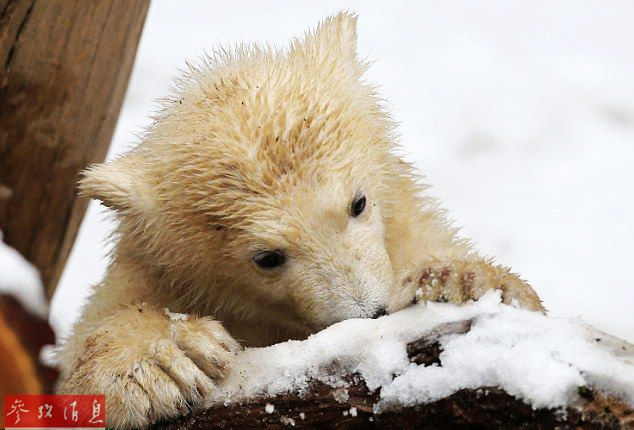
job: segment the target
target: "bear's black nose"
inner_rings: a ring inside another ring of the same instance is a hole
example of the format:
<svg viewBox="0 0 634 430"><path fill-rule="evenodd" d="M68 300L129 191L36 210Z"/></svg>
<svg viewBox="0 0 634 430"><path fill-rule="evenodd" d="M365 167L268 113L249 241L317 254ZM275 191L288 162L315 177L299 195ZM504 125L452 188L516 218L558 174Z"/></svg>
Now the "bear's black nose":
<svg viewBox="0 0 634 430"><path fill-rule="evenodd" d="M382 316L387 315L387 307L384 306L380 306L375 312L372 316L372 319L376 319Z"/></svg>

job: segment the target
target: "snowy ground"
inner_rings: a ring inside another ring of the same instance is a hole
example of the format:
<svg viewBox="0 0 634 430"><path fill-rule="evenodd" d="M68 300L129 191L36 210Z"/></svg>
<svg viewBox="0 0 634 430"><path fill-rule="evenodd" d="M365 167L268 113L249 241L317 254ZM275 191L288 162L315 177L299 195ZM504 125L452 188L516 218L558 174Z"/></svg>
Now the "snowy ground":
<svg viewBox="0 0 634 430"><path fill-rule="evenodd" d="M377 320L349 320L336 324L304 341L291 341L264 348L247 349L237 355L229 375L207 399L208 403L229 403L258 396L273 397L281 393L302 392L312 380L320 380L334 386L345 385L343 375L360 374L371 390L381 387L380 401L373 406L377 413L395 406L411 406L444 398L461 389L495 386L537 408L555 408L574 404L579 399L578 388L586 386L609 391L634 405L634 349L615 344L591 331L579 321L546 317L540 313L521 310L500 304L500 293L488 293L477 303L464 306L432 303L427 305L420 304ZM438 325L473 319L471 330L463 335L447 335L440 338L442 366L422 366L409 362L405 345L419 339Z"/></svg>
<svg viewBox="0 0 634 430"><path fill-rule="evenodd" d="M634 341L634 101L634 3L626 1L436 2L271 1L263 2L154 0L151 6L130 85L109 156L119 153L135 143L134 133L148 123L148 115L185 59L192 59L219 43L253 40L284 44L336 10L347 9L359 12L359 55L376 61L367 76L378 84L400 126L401 139L408 159L415 162L464 232L484 253L495 256L531 281L553 315L577 316L613 334ZM68 330L90 285L99 281L105 269L106 235L112 226L96 203L91 205L52 306L52 322L61 334Z"/></svg>

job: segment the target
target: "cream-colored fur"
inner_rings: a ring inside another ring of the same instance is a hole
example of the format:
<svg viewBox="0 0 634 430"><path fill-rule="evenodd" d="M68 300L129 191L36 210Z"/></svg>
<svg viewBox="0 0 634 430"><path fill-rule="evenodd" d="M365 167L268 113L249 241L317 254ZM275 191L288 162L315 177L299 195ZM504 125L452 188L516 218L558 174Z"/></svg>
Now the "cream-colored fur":
<svg viewBox="0 0 634 430"><path fill-rule="evenodd" d="M111 163L91 167L81 181L81 192L110 206L118 215L117 245L106 277L96 288L60 355L62 370L60 393L106 393L108 425L124 428L137 427L180 413L200 400L230 368L231 358L240 345L257 346L303 337L347 318L377 316L385 307L392 313L417 299L459 302L480 297L487 289L500 288L506 301L541 310L540 301L529 286L506 270L480 258L456 232L425 193L411 167L397 157L393 123L379 105L374 88L361 80L366 65L356 58L356 17L343 13L329 19L284 52L244 45L231 54L224 50L180 78L137 148ZM259 251L282 251L287 261L279 267L263 270L253 262ZM351 203L362 194L366 199L365 209L359 216L351 216Z"/></svg>

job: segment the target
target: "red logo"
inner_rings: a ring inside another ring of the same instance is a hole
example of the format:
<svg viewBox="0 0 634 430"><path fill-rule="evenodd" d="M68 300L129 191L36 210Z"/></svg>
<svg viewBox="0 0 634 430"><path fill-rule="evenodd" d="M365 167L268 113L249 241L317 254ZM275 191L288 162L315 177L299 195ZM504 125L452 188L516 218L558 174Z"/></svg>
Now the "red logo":
<svg viewBox="0 0 634 430"><path fill-rule="evenodd" d="M5 396L5 429L42 428L96 428L105 429L105 395L38 395L16 394Z"/></svg>

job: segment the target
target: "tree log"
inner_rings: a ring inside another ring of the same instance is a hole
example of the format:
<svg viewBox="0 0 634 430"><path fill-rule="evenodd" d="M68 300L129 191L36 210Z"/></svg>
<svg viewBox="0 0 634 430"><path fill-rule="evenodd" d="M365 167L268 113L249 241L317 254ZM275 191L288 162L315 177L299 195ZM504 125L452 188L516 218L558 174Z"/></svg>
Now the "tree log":
<svg viewBox="0 0 634 430"><path fill-rule="evenodd" d="M76 199L76 184L79 172L91 163L103 161L107 152L121 106L150 0L0 0L0 227L8 244L16 249L39 269L49 298L53 292L70 251L88 202L84 199Z"/></svg>
<svg viewBox="0 0 634 430"><path fill-rule="evenodd" d="M583 387L580 391L582 402L578 405L561 410L536 409L495 387L483 387L477 390L463 389L441 400L406 408L402 408L374 414L373 406L379 399L378 391L370 392L362 378L357 375L349 375L347 379L350 385L346 389L331 387L321 382L312 383L304 395L292 394L281 395L274 398L257 398L247 402L227 405L218 405L202 410L196 410L185 416L154 425L153 430L236 429L280 429L291 428L330 429L547 429L634 429L634 410L619 400ZM440 358L441 348L438 340L442 335L466 333L470 328L470 321L445 324L421 339L407 345L407 351L411 361L421 365L443 365ZM273 405L273 411L267 410L267 404Z"/></svg>

